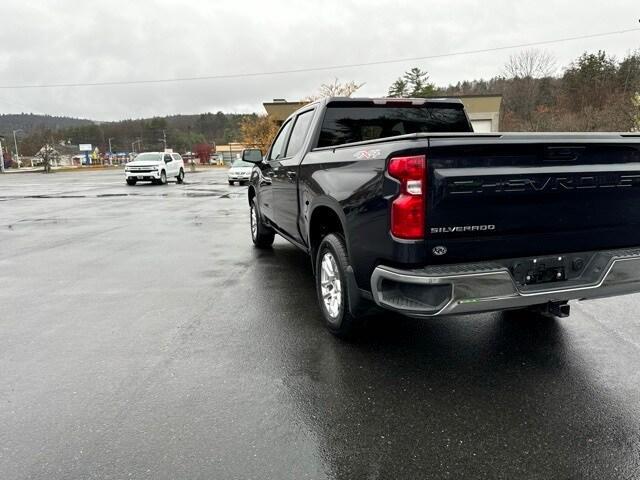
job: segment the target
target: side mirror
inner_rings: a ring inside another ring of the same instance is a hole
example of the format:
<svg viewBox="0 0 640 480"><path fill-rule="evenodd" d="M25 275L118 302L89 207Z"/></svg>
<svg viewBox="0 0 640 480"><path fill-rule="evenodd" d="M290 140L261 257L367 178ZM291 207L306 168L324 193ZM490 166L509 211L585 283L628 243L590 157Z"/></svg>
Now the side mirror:
<svg viewBox="0 0 640 480"><path fill-rule="evenodd" d="M257 163L261 163L263 159L263 155L261 149L244 149L242 152L242 160L246 162L257 164Z"/></svg>

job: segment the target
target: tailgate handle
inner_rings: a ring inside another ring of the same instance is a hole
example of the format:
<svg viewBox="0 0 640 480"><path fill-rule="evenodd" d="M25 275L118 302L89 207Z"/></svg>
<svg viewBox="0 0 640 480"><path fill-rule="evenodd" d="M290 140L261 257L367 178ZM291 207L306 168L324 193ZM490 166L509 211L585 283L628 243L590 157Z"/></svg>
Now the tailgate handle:
<svg viewBox="0 0 640 480"><path fill-rule="evenodd" d="M544 160L549 161L572 161L576 160L583 151L584 151L585 147L567 147L555 146L553 147L546 147L544 153Z"/></svg>

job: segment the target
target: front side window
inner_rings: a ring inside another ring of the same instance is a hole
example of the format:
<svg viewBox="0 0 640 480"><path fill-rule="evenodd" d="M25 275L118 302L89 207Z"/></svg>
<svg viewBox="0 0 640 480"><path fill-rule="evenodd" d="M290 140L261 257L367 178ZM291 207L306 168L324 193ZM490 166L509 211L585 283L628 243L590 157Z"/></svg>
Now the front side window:
<svg viewBox="0 0 640 480"><path fill-rule="evenodd" d="M286 157L288 158L297 154L302 147L307 135L314 111L310 110L299 115L293 128L286 152Z"/></svg>
<svg viewBox="0 0 640 480"><path fill-rule="evenodd" d="M285 142L287 138L289 132L291 128L291 121L288 121L281 129L272 146L271 151L269 156L269 160L277 160L284 157L285 151Z"/></svg>

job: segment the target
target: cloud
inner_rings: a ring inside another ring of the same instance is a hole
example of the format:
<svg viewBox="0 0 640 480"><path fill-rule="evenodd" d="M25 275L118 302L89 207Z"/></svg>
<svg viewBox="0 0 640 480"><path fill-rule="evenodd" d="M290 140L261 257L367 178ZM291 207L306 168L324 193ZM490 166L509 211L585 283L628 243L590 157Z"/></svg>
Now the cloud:
<svg viewBox="0 0 640 480"><path fill-rule="evenodd" d="M5 0L3 7L3 28L0 32L0 76L2 84L21 84L152 79L293 69L400 58L523 43L637 26L636 1L619 1L615 9L607 8L604 16L601 1L562 2L462 1L360 1L328 0L320 2L234 0L177 2L85 1L43 1ZM314 92L320 84L337 78L367 83L360 94L374 96L384 95L390 83L413 63L236 79L205 80L175 84L7 90L0 90L0 108L4 113L22 111L76 116L104 120L207 111L262 111L261 103L276 98L298 99ZM506 51L417 62L438 85L499 74L510 52ZM566 65L583 51L603 49L620 57L640 44L638 33L559 44L546 47L558 60L559 65Z"/></svg>

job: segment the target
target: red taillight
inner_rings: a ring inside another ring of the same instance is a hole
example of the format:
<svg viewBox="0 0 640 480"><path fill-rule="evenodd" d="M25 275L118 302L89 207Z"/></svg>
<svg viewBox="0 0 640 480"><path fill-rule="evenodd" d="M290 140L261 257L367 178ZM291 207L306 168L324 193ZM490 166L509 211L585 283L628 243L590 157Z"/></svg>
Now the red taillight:
<svg viewBox="0 0 640 480"><path fill-rule="evenodd" d="M388 166L389 175L399 180L401 184L399 194L392 203L391 210L391 233L396 237L404 239L419 239L424 238L425 223L426 167L426 156L397 157L390 159Z"/></svg>

